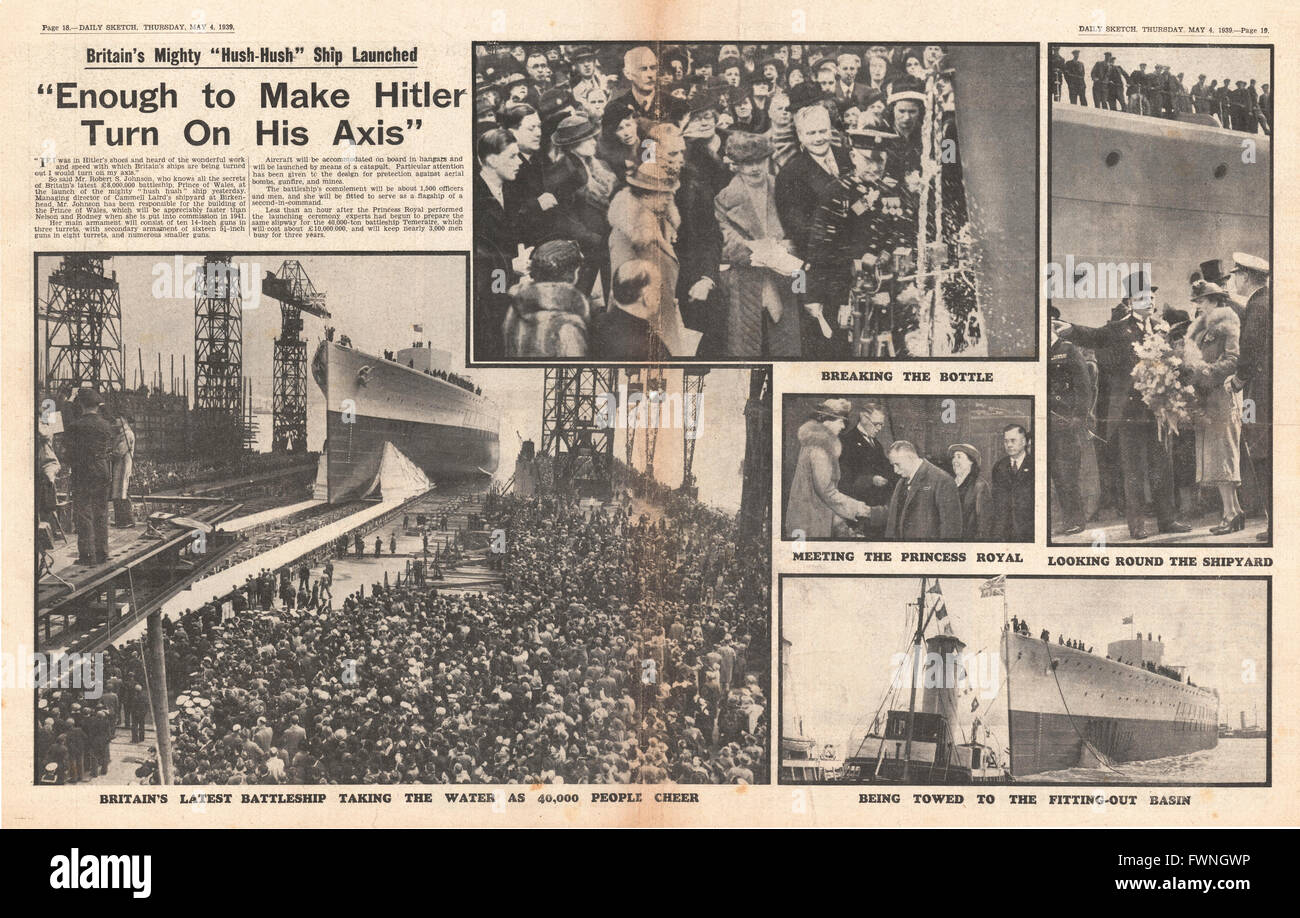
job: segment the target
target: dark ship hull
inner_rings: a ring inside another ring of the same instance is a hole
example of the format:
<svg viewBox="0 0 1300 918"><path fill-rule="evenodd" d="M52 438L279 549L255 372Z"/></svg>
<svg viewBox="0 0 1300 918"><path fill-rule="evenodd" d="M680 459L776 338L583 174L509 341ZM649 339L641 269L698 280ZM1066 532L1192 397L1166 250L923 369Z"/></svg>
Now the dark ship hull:
<svg viewBox="0 0 1300 918"><path fill-rule="evenodd" d="M1008 700L1012 774L1017 776L1078 767L1093 767L1103 760L1116 763L1164 758L1215 747L1218 742L1218 693L1137 666L1023 635L1007 633Z"/></svg>
<svg viewBox="0 0 1300 918"><path fill-rule="evenodd" d="M389 444L420 469L431 483L439 483L492 475L499 462L498 410L492 401L446 378L331 342L323 342L313 361L313 373L326 398L325 470L328 500L333 503L373 493L386 461L393 461Z"/></svg>

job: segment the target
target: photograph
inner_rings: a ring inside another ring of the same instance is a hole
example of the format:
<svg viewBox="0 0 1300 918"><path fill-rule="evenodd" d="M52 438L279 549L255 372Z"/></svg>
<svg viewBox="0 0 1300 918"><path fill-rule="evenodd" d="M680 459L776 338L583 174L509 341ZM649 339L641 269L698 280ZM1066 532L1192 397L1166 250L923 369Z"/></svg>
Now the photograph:
<svg viewBox="0 0 1300 918"><path fill-rule="evenodd" d="M655 42L475 43L472 363L754 360L1033 359L1037 354L1038 52L1034 44L845 42L836 44Z"/></svg>
<svg viewBox="0 0 1300 918"><path fill-rule="evenodd" d="M1029 576L786 575L781 577L780 784L1004 785L1265 786L1270 783L1270 579L1264 578Z"/></svg>
<svg viewBox="0 0 1300 918"><path fill-rule="evenodd" d="M1044 276L1049 313L1048 434L1050 544L1122 543L1256 546L1272 544L1272 330L1271 318L1272 158L1272 46L1052 45L1049 137L1049 262Z"/></svg>
<svg viewBox="0 0 1300 918"><path fill-rule="evenodd" d="M736 784L769 783L771 384L769 368L550 368L465 370L462 350L468 253L36 254L37 400L35 662L34 775L39 785Z"/></svg>
<svg viewBox="0 0 1300 918"><path fill-rule="evenodd" d="M786 393L782 403L782 535L784 539L886 542L1033 542L1035 522L1034 398L1013 396L881 396Z"/></svg>

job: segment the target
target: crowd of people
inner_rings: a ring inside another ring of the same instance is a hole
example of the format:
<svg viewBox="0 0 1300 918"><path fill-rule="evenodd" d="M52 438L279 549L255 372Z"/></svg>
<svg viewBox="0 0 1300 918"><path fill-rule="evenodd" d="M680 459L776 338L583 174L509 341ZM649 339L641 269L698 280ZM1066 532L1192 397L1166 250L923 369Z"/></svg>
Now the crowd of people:
<svg viewBox="0 0 1300 918"><path fill-rule="evenodd" d="M1049 86L1053 100L1060 102L1066 95L1070 104L1088 105L1089 84L1093 107L1172 119L1183 115L1198 114L1210 116L1222 127L1241 132L1272 134L1273 97L1268 83L1256 87L1256 80L1212 79L1202 72L1188 89L1184 72L1174 73L1168 64L1140 62L1136 69L1126 70L1114 53L1107 51L1088 69L1079 49L1073 50L1068 61L1059 47L1053 46L1049 56Z"/></svg>
<svg viewBox="0 0 1300 918"><path fill-rule="evenodd" d="M983 335L966 257L970 241L955 119L954 69L941 46L694 44L660 46L613 43L599 45L479 46L476 64L474 358L655 359L666 356L816 358L929 354L934 331L957 352Z"/></svg>
<svg viewBox="0 0 1300 918"><path fill-rule="evenodd" d="M339 603L329 595L330 567L314 575L309 558L281 572L263 571L229 596L164 623L169 696L181 700L172 724L176 781L185 784L286 783L662 783L751 783L767 781L770 691L767 544L749 542L730 518L683 498L664 505L660 519L630 515L619 502L595 510L574 501L492 495L481 522L507 534L500 591L448 592L421 575L362 588ZM74 691L42 692L41 770L70 781L87 772L70 765L69 742L79 745L83 719L105 720ZM111 685L142 683L138 646L130 644L113 654L106 671ZM136 772L145 781L156 780L156 760Z"/></svg>
<svg viewBox="0 0 1300 918"><path fill-rule="evenodd" d="M944 459L924 459L913 442L898 439L888 444L879 438L887 423L884 402L870 400L857 409L847 398L828 398L817 405L796 433L800 449L786 504L783 529L787 539L865 539L875 541L1034 541L1034 468L1030 432L1021 424L1008 424L1002 432L1005 455L995 462L987 479L982 476L983 456L978 448L966 442L949 445Z"/></svg>
<svg viewBox="0 0 1300 918"><path fill-rule="evenodd" d="M1263 257L1237 252L1229 265L1218 259L1203 261L1191 275L1188 310L1169 307L1156 313L1152 279L1145 269L1132 272L1123 279L1123 297L1104 326L1088 327L1063 321L1058 307L1048 307L1052 322L1048 374L1049 396L1050 486L1062 514L1059 534L1069 536L1082 532L1085 524L1080 474L1087 451L1093 453L1100 489L1096 519L1110 510L1124 513L1131 539L1147 539L1146 509L1149 492L1160 533L1190 533L1193 526L1177 518L1183 485L1217 490L1222 516L1208 533L1225 536L1245 529L1247 513L1239 492L1244 482L1252 489L1255 512L1267 518L1271 503L1272 356L1270 266ZM1160 349L1165 343L1176 361L1176 384L1193 392L1187 422L1175 430L1161 423L1138 382L1139 350ZM1268 526L1256 538L1265 542L1272 537Z"/></svg>

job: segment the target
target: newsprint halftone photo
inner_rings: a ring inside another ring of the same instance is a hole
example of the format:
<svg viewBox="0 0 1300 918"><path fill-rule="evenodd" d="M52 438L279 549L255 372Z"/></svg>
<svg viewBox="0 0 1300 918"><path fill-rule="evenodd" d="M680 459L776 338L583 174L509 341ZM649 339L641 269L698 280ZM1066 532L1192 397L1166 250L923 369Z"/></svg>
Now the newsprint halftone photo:
<svg viewBox="0 0 1300 918"><path fill-rule="evenodd" d="M1272 46L1052 45L1049 60L1049 263L1046 274L1050 327L1047 451L1050 476L1049 540L1053 544L1125 543L1255 547L1271 544L1273 407L1271 282L1272 236Z"/></svg>
<svg viewBox="0 0 1300 918"><path fill-rule="evenodd" d="M1026 44L628 42L475 44L473 362L557 361L640 362L662 360L771 359L1034 358L1038 349L1034 288L1037 217L1037 48Z"/></svg>
<svg viewBox="0 0 1300 918"><path fill-rule="evenodd" d="M36 256L37 460L34 647L38 658L60 661L35 687L34 780L41 785L599 784L758 784L770 782L770 370L464 369L466 254L177 253L160 256L79 252Z"/></svg>
<svg viewBox="0 0 1300 918"><path fill-rule="evenodd" d="M780 782L790 784L981 785L1263 786L1270 782L1269 624L1271 582L1266 578L1075 577L1061 576L790 576L781 577Z"/></svg>

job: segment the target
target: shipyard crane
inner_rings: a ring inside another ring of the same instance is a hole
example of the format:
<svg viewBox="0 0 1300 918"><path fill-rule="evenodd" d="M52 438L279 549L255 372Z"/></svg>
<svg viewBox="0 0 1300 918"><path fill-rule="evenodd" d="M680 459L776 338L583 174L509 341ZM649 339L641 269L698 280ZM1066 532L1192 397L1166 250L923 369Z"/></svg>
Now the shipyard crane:
<svg viewBox="0 0 1300 918"><path fill-rule="evenodd" d="M306 344L302 337L303 312L328 320L330 313L324 308L325 294L316 290L300 260L286 259L277 273L267 273L262 285L262 292L281 303L281 333L274 344L273 379L273 425L272 452L305 452L307 436L307 367Z"/></svg>
<svg viewBox="0 0 1300 918"><path fill-rule="evenodd" d="M683 401L682 412L684 433L683 438L683 476L680 490L692 497L696 497L698 492L692 471L695 449L699 433L698 425L704 387L704 376L709 372L708 368L694 368L683 369Z"/></svg>

